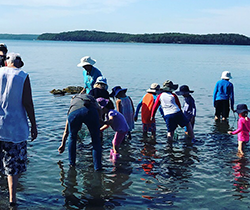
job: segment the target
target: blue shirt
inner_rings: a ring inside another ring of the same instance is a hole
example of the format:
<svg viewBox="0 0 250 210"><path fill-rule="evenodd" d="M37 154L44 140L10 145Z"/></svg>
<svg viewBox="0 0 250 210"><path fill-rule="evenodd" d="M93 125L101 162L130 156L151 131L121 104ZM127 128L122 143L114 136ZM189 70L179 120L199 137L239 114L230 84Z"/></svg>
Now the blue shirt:
<svg viewBox="0 0 250 210"><path fill-rule="evenodd" d="M91 90L92 90L97 78L100 76L102 76L102 74L98 69L93 66L92 67L92 68L89 74L86 70L83 70L84 83L84 87L86 90L87 95L90 91Z"/></svg>
<svg viewBox="0 0 250 210"><path fill-rule="evenodd" d="M216 84L213 95L213 102L215 105L215 101L222 100L229 100L230 98L231 103L231 107L233 110L234 104L234 88L232 83L227 80L223 79L221 80L219 80Z"/></svg>

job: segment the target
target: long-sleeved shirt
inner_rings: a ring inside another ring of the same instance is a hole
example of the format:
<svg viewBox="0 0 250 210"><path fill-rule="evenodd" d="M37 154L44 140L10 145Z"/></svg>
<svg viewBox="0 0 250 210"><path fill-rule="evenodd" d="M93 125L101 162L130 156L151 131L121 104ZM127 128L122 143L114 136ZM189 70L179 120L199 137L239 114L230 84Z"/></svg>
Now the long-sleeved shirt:
<svg viewBox="0 0 250 210"><path fill-rule="evenodd" d="M141 117L142 123L147 124L154 122L155 122L155 119L153 119L153 121L150 120L151 114L152 109L155 101L157 97L157 96L151 93L146 93L141 99L137 106L135 114L135 118L137 118L139 113L140 107L141 109ZM160 106L159 108L159 112L160 110L161 115L163 115L163 112Z"/></svg>
<svg viewBox="0 0 250 210"><path fill-rule="evenodd" d="M242 141L247 142L249 141L250 123L250 120L247 116L247 120L245 117L240 117L238 121L238 128L234 131L232 133L233 135L238 134L238 141Z"/></svg>
<svg viewBox="0 0 250 210"><path fill-rule="evenodd" d="M213 102L215 106L215 101L222 100L229 100L230 98L231 103L231 107L233 110L234 106L234 88L232 83L227 80L223 79L221 79L216 83L213 94Z"/></svg>
<svg viewBox="0 0 250 210"><path fill-rule="evenodd" d="M92 90L97 78L100 76L102 76L102 74L98 69L93 66L92 67L92 68L89 74L86 70L83 70L84 83L84 87L86 90L87 95L90 91L91 90Z"/></svg>

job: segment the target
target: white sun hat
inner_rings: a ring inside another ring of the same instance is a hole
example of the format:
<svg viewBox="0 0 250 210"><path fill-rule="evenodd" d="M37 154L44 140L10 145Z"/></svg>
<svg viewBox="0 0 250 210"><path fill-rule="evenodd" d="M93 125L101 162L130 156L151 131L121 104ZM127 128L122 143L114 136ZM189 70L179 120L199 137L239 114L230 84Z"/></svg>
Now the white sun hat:
<svg viewBox="0 0 250 210"><path fill-rule="evenodd" d="M93 59L89 56L84 56L86 57L81 58L81 62L76 66L81 67L88 65L89 65L93 66L96 62L97 61Z"/></svg>
<svg viewBox="0 0 250 210"><path fill-rule="evenodd" d="M221 79L232 79L231 73L228 71L224 71L223 73L222 71Z"/></svg>

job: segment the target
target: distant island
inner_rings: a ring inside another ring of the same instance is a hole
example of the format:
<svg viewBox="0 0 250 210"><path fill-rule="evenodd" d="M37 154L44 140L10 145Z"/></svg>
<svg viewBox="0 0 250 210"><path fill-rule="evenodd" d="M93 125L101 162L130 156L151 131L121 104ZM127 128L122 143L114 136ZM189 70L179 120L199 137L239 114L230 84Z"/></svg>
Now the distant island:
<svg viewBox="0 0 250 210"><path fill-rule="evenodd" d="M123 42L146 43L166 43L189 44L209 44L230 45L250 45L250 38L246 36L238 34L224 34L226 33L201 35L180 33L166 33L144 34L135 34L119 33L109 32L91 31L84 30L80 31L74 31L58 33L46 33L39 35L37 39L40 40L68 41L73 41L104 42Z"/></svg>
<svg viewBox="0 0 250 210"><path fill-rule="evenodd" d="M19 40L37 40L37 39L39 35L31 34L0 34L0 39L4 39Z"/></svg>
<svg viewBox="0 0 250 210"><path fill-rule="evenodd" d="M164 33L142 34L135 34L121 33L109 32L95 31L82 30L78 31L73 31L57 33L44 33L40 35L30 34L0 34L0 39L28 40L41 40L64 41L70 41L93 42L115 42L148 43L165 43L188 44L206 44L229 45L250 45L250 38L244 35L236 34L229 34L225 33L200 35L196 34L176 33Z"/></svg>

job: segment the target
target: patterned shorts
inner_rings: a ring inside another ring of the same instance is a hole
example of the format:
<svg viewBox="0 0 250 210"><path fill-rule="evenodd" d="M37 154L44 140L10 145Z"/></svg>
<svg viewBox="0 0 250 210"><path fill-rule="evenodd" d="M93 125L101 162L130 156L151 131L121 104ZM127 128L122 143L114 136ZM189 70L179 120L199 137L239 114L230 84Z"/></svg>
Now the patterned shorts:
<svg viewBox="0 0 250 210"><path fill-rule="evenodd" d="M147 124L143 123L143 132L155 132L156 130L156 124L155 123L151 123Z"/></svg>
<svg viewBox="0 0 250 210"><path fill-rule="evenodd" d="M0 141L0 169L3 174L14 176L12 175L17 175L25 171L26 171L27 151L27 141L26 141L19 143L6 142Z"/></svg>

